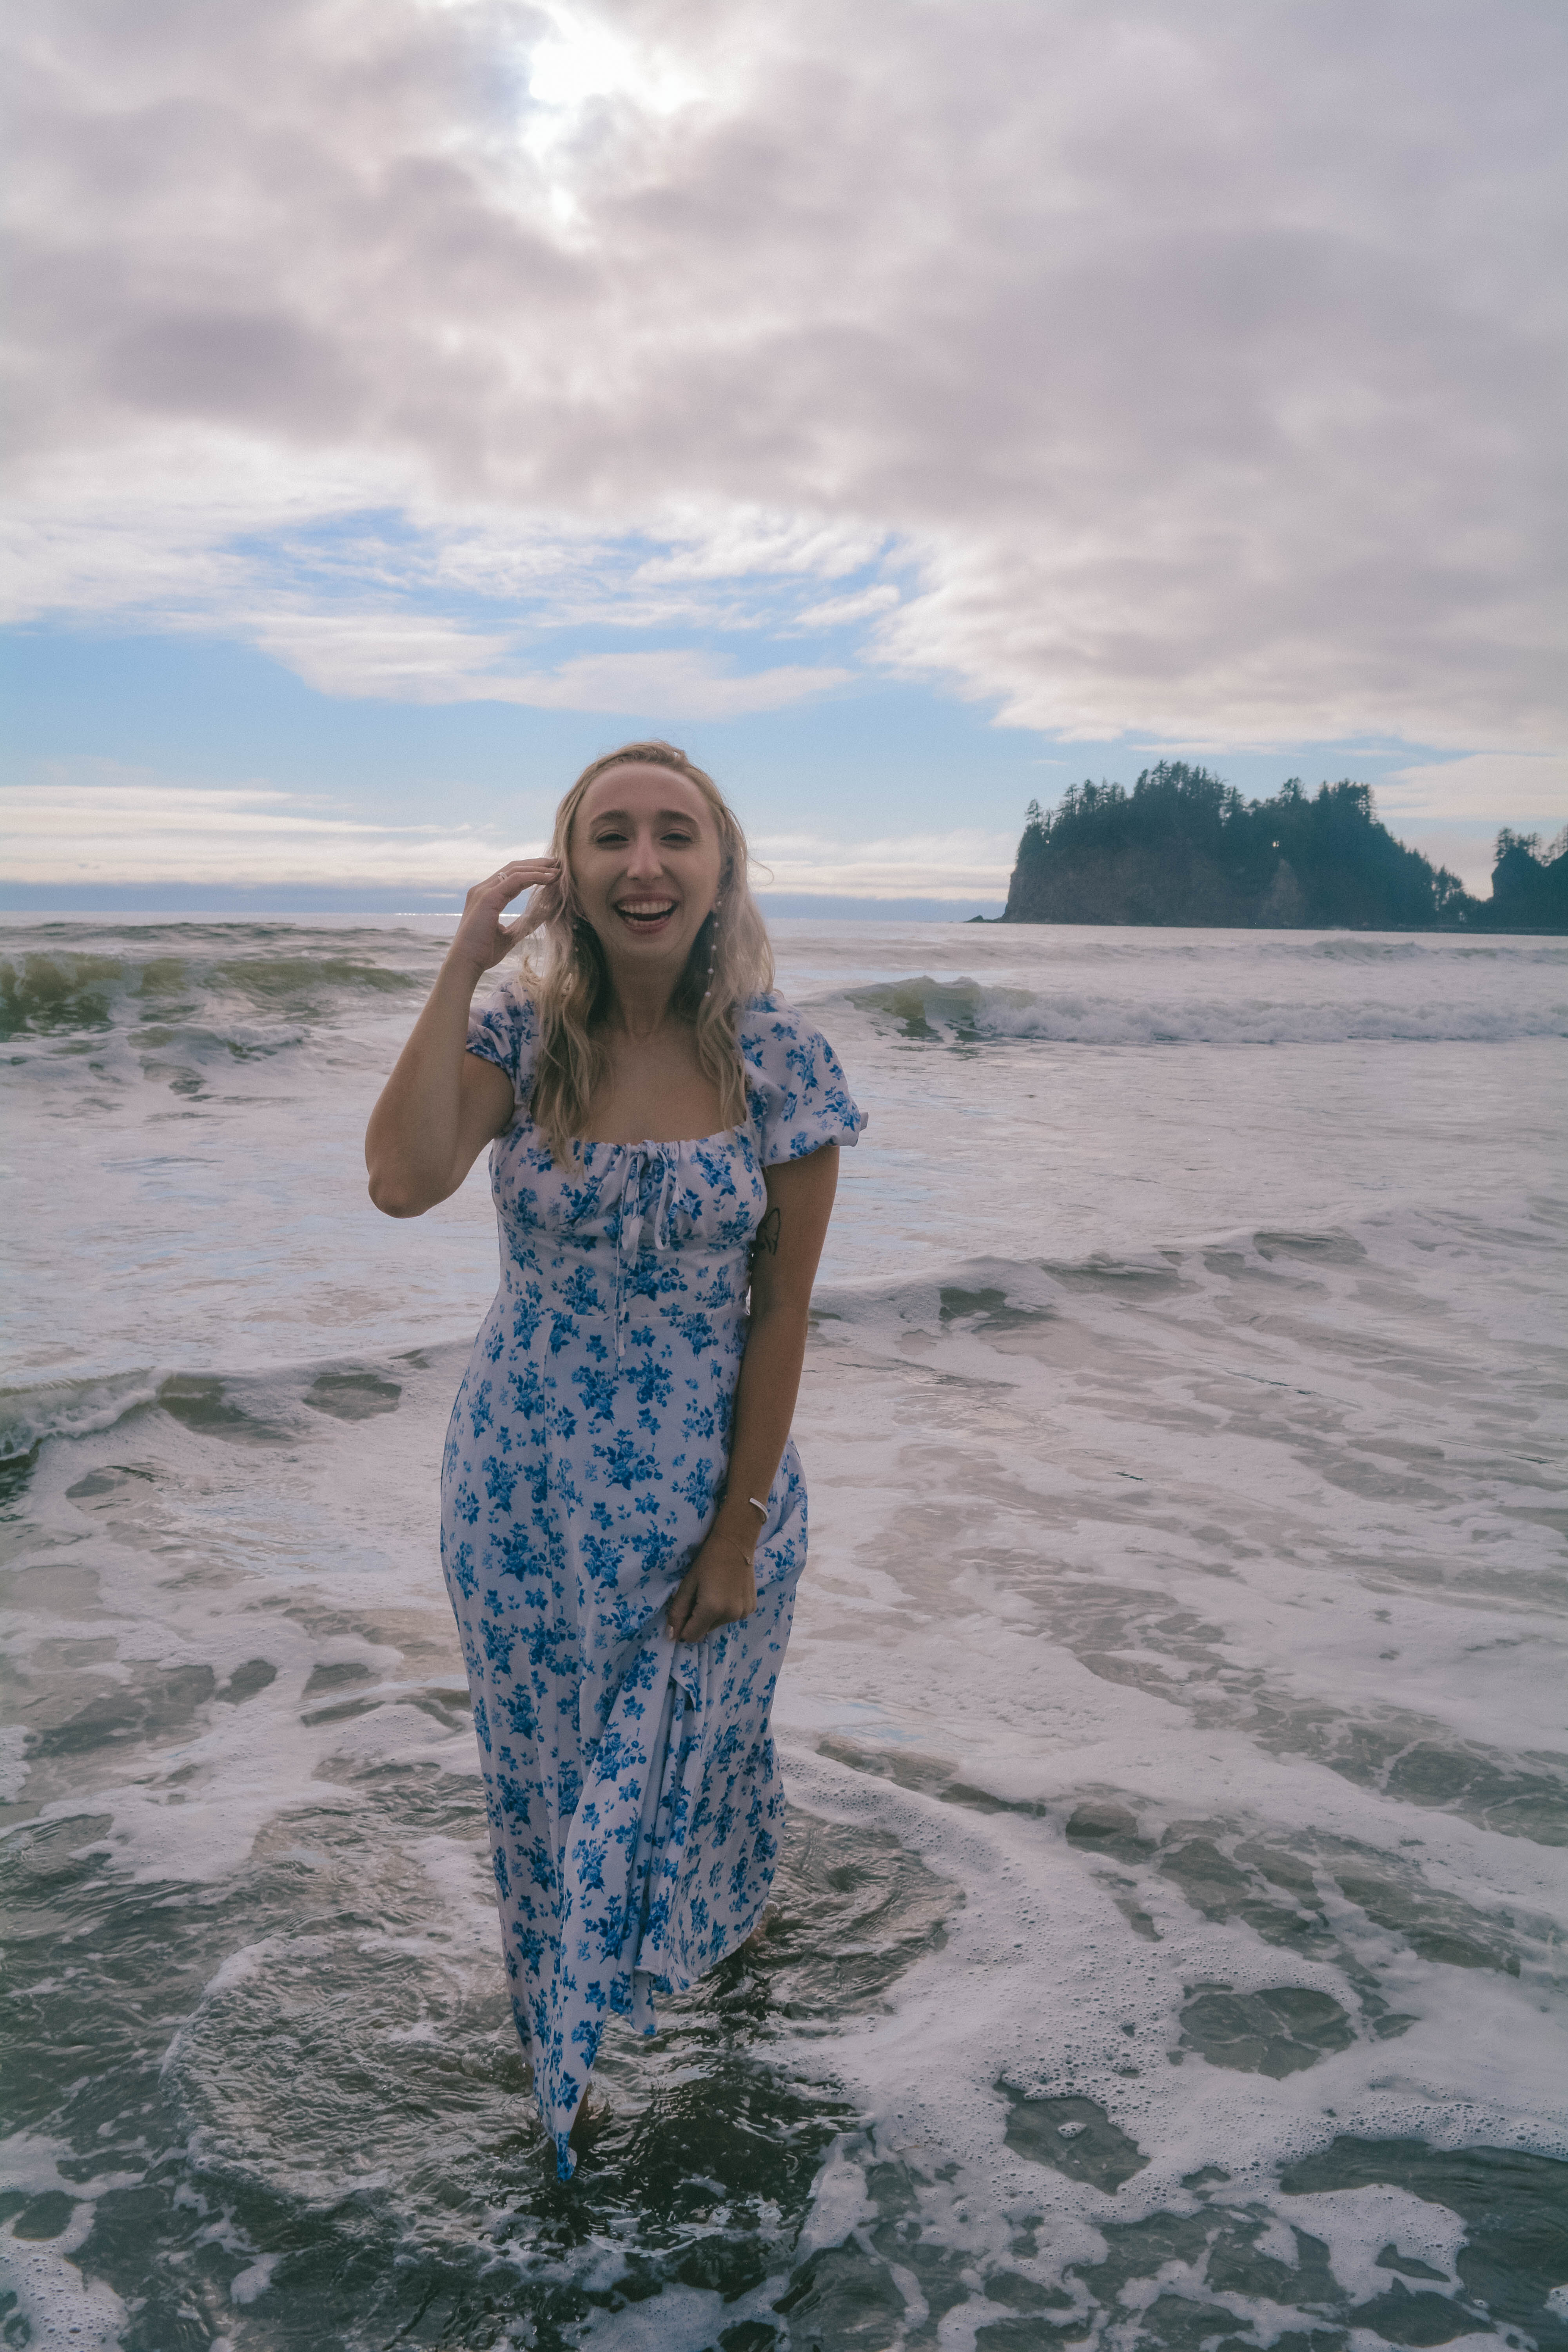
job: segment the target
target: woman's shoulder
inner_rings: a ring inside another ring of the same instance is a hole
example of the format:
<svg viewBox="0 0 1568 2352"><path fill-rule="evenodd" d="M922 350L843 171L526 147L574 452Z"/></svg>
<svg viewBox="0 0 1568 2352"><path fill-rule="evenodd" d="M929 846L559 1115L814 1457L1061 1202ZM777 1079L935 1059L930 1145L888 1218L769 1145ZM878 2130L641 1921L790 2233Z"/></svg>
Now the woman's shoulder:
<svg viewBox="0 0 1568 2352"><path fill-rule="evenodd" d="M845 1074L832 1045L816 1024L779 994L752 996L741 1009L736 1036L746 1072L752 1120L761 1131L764 1165L805 1155L828 1143L854 1144L868 1120L852 1099Z"/></svg>
<svg viewBox="0 0 1568 2352"><path fill-rule="evenodd" d="M738 1016L738 1033L743 1041L761 1043L798 1030L804 1024L804 1016L779 993L774 992L752 995L742 1003Z"/></svg>
<svg viewBox="0 0 1568 2352"><path fill-rule="evenodd" d="M810 1019L776 992L751 996L741 1007L737 1020L737 1039L743 1060L753 1069L788 1069L794 1057L804 1072L805 1063L818 1046L833 1052L824 1034Z"/></svg>

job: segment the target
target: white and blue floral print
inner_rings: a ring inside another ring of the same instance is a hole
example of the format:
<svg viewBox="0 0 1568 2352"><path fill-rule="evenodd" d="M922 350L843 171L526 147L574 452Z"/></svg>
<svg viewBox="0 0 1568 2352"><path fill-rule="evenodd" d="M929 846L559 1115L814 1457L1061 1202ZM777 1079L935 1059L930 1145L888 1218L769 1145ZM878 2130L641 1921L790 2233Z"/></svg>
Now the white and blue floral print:
<svg viewBox="0 0 1568 2352"><path fill-rule="evenodd" d="M806 1550L806 1496L793 1440L774 1478L756 1559L757 1609L692 1645L673 1643L662 1613L709 1528L726 1475L731 1401L746 1340L749 1249L767 1205L763 1169L832 1143L854 1144L864 1124L827 1040L776 998L753 999L738 1025L749 1090L746 1124L697 1141L575 1145L571 1163L558 1165L528 1113L537 1031L532 1003L512 992L474 1016L468 1046L513 1080L518 1115L490 1152L500 1241L500 1286L477 1340L450 1423L442 1473L443 1564L463 1643L487 1800L503 1946L515 2017L563 2178L574 2165L567 2142L609 2011L654 2032L653 1994L681 1990L744 1940L761 1916L776 1864L784 1807L769 1720Z"/></svg>

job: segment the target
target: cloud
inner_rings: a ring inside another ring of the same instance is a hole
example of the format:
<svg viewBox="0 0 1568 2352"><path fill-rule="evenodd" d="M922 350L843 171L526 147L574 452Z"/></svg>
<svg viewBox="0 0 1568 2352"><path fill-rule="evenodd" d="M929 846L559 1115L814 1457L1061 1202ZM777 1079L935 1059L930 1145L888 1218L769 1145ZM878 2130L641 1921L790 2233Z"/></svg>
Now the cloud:
<svg viewBox="0 0 1568 2352"><path fill-rule="evenodd" d="M1394 771L1382 780L1377 786L1378 807L1384 818L1489 820L1494 825L1543 824L1554 827L1568 821L1568 756L1535 755L1487 751L1444 761L1421 763Z"/></svg>
<svg viewBox="0 0 1568 2352"><path fill-rule="evenodd" d="M801 609L795 617L797 627L838 627L854 621L884 614L899 604L898 588L881 582L855 593L823 600Z"/></svg>
<svg viewBox="0 0 1568 2352"><path fill-rule="evenodd" d="M28 886L159 885L170 882L243 887L278 883L405 885L422 889L465 888L508 856L541 853L545 844L485 838L470 827L375 824L350 816L329 802L257 784L238 788L165 785L153 777L108 762L81 761L43 781L0 789L0 859L9 882Z"/></svg>
<svg viewBox="0 0 1568 2352"><path fill-rule="evenodd" d="M368 696L417 702L441 702L500 693L501 685L493 673L508 649L504 635L475 633L436 614L320 611L299 607L254 615L247 633L262 649L277 656L319 690L331 695Z"/></svg>
<svg viewBox="0 0 1568 2352"><path fill-rule="evenodd" d="M1016 836L962 829L941 834L898 835L858 841L800 835L762 835L751 843L752 855L767 871L756 877L757 887L768 890L830 893L873 898L922 898L972 901L977 898L1005 898L1016 851Z"/></svg>
<svg viewBox="0 0 1568 2352"><path fill-rule="evenodd" d="M1399 839L1426 857L1435 867L1444 867L1457 875L1468 891L1483 901L1490 897L1496 829L1494 824L1462 822L1446 825L1428 825L1418 823L1399 827Z"/></svg>
<svg viewBox="0 0 1568 2352"><path fill-rule="evenodd" d="M858 631L861 660L994 706L1005 723L1079 739L1343 740L1363 732L1456 750L1562 747L1563 226L1557 118L1568 16L1412 1L1240 10L1214 0L864 0L852 26L826 0L630 0L597 8L498 0L276 0L265 9L78 8L48 0L7 20L19 125L12 160L11 400L24 613L121 614L249 636L334 692L551 698L633 692L626 658L657 662L692 717L769 708L833 682L843 663L682 666L664 655L539 656L538 633L590 616L613 628ZM299 543L325 524L345 531L333 563Z"/></svg>
<svg viewBox="0 0 1568 2352"><path fill-rule="evenodd" d="M500 690L500 698L537 708L633 714L661 711L675 719L715 719L782 709L847 682L853 673L840 668L787 664L748 675L723 675L706 656L677 651L584 656L565 662L552 674L523 674L508 680Z"/></svg>
<svg viewBox="0 0 1568 2352"><path fill-rule="evenodd" d="M0 788L0 862L8 882L33 887L201 885L244 887L271 885L405 886L422 892L464 889L509 857L543 853L546 837L516 838L500 830L440 823L393 824L352 813L328 797L279 790L262 781L241 786L169 785L148 772L108 761L57 762L25 782ZM751 844L761 888L891 898L918 897L965 900L1005 897L1016 845L1013 836L962 829L940 835L849 841L808 834L761 835ZM434 785L426 797L437 812L447 795Z"/></svg>
<svg viewBox="0 0 1568 2352"><path fill-rule="evenodd" d="M659 714L673 719L717 719L786 708L847 682L852 672L826 666L782 665L745 674L728 671L704 654L682 648L577 656L547 671L521 667L505 635L473 631L438 616L395 611L314 611L298 606L253 618L247 635L323 693L426 703L489 699L545 709L625 714Z"/></svg>

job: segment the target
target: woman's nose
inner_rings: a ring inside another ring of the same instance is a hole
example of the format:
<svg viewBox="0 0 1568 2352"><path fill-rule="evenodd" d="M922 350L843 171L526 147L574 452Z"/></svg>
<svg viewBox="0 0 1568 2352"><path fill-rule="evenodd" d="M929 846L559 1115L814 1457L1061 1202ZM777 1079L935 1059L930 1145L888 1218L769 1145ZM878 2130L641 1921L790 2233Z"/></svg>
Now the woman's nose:
<svg viewBox="0 0 1568 2352"><path fill-rule="evenodd" d="M656 838L651 830L646 833L639 832L635 838L628 862L627 871L631 876L640 878L650 878L662 873L662 861Z"/></svg>

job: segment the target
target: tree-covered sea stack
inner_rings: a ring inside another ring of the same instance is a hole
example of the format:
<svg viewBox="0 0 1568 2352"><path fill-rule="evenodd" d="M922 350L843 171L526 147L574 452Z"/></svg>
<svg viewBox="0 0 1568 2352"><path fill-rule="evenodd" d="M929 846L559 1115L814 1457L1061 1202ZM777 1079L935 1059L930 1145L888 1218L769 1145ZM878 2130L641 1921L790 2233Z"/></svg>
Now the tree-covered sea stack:
<svg viewBox="0 0 1568 2352"><path fill-rule="evenodd" d="M1482 909L1489 929L1515 931L1561 931L1568 929L1568 827L1543 849L1538 834L1522 835L1506 828L1498 835L1490 903Z"/></svg>
<svg viewBox="0 0 1568 2352"><path fill-rule="evenodd" d="M1047 814L1030 803L1004 917L1010 921L1239 927L1562 930L1568 928L1568 845L1561 839L1542 853L1538 835L1500 835L1491 901L1469 898L1457 876L1399 843L1375 816L1370 785L1346 780L1309 793L1292 778L1270 799L1250 801L1204 768L1163 761L1140 774L1131 793L1117 783L1084 782Z"/></svg>

